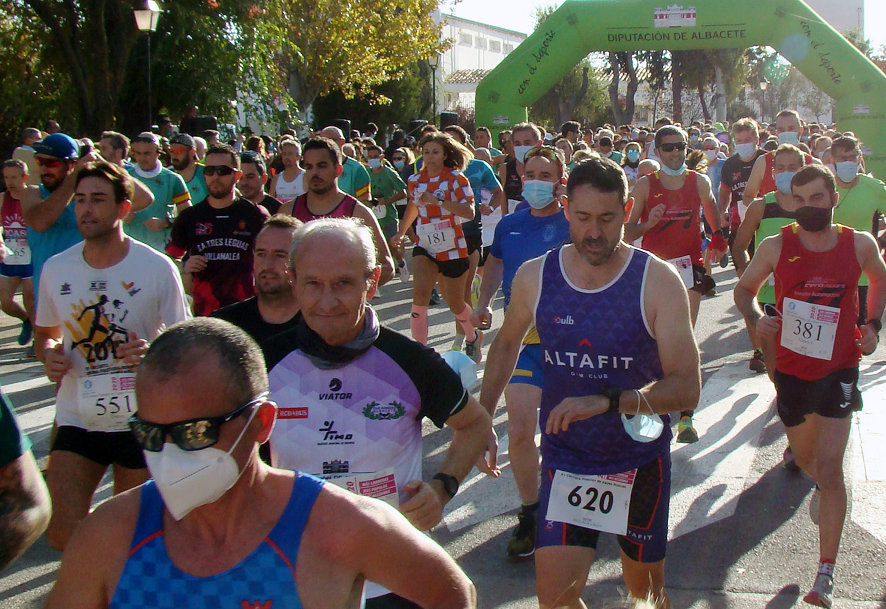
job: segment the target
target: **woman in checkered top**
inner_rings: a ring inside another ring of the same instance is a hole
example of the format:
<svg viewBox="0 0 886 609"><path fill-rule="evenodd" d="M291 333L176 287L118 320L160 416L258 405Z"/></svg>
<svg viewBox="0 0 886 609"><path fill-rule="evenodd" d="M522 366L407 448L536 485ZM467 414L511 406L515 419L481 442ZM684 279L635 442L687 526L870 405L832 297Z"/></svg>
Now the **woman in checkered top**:
<svg viewBox="0 0 886 609"><path fill-rule="evenodd" d="M392 247L399 248L407 229L417 220L416 230L418 241L413 250L413 267L414 285L410 327L413 339L427 344L428 330L427 309L432 290L439 283L441 294L466 335L465 353L479 363L481 356L482 335L470 322L471 306L464 299L469 259L468 249L461 224L474 218L474 196L467 178L462 173L473 153L447 134L433 131L420 141L423 163L421 171L409 177L408 184L409 201L397 234L391 240Z"/></svg>

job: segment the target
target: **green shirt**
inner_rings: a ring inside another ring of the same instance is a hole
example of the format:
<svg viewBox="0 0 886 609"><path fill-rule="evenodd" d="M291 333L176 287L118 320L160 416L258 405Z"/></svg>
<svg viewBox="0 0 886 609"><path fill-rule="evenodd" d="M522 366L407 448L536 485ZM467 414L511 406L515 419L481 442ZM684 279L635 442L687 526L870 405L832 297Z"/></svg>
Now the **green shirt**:
<svg viewBox="0 0 886 609"><path fill-rule="evenodd" d="M137 169L131 176L143 182L154 195L154 200L149 207L135 213L132 223L124 224L124 230L126 234L150 246L161 253L165 252L165 248L170 236L170 227L156 231L148 229L143 222L150 218L165 218L171 225L176 216L176 205L190 201L190 193L182 177L178 174L163 167L158 175L148 178L141 176Z"/></svg>
<svg viewBox="0 0 886 609"><path fill-rule="evenodd" d="M379 172L369 171L370 178L371 192L375 198L389 198L398 192L406 188L406 184L397 171L383 164ZM389 205L380 205L373 209L377 218L382 226L393 224L397 224L398 218L395 207L393 203ZM379 216L383 210L385 215Z"/></svg>
<svg viewBox="0 0 886 609"><path fill-rule="evenodd" d="M770 192L763 197L765 205L763 216L755 233L754 242L758 246L766 238L780 234L782 227L793 223L796 218L796 213L787 211L778 204L775 192ZM757 300L761 303L776 304L776 299L774 285L774 279L771 274L758 291Z"/></svg>
<svg viewBox="0 0 886 609"><path fill-rule="evenodd" d="M365 194L370 192L370 178L368 170L358 161L348 156L344 156L342 173L338 178L338 186L340 190L358 199Z"/></svg>
<svg viewBox="0 0 886 609"><path fill-rule="evenodd" d="M877 213L886 213L886 186L882 181L867 175L859 174L857 184L850 189L837 188L840 197L838 205L834 212L834 222L850 227L858 231L863 231L873 234L876 238L877 228ZM866 275L862 274L858 285L865 286L869 285L869 281Z"/></svg>
<svg viewBox="0 0 886 609"><path fill-rule="evenodd" d="M203 170L203 166L198 164L191 180L186 183L188 189L190 193L190 199L193 205L207 198L209 193L206 184Z"/></svg>

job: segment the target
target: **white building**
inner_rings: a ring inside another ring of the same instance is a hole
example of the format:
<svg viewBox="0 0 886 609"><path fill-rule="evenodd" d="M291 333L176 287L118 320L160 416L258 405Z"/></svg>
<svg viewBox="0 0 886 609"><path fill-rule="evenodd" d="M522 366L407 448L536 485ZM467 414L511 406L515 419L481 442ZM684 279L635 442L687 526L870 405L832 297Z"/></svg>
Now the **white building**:
<svg viewBox="0 0 886 609"><path fill-rule="evenodd" d="M476 89L481 80L528 36L522 33L446 14L436 13L435 18L443 23L441 38L452 40L452 46L440 56L439 66L436 71L437 85L437 110L473 109Z"/></svg>

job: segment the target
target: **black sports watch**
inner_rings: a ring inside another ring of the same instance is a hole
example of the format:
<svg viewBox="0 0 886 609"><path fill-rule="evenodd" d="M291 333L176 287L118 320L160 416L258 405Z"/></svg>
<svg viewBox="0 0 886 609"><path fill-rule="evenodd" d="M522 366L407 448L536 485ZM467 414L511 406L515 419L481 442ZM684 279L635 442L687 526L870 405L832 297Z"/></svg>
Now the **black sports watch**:
<svg viewBox="0 0 886 609"><path fill-rule="evenodd" d="M441 472L436 474L431 478L434 480L439 480L442 484L444 491L449 495L450 499L456 495L459 489L459 481L454 476Z"/></svg>
<svg viewBox="0 0 886 609"><path fill-rule="evenodd" d="M875 332L878 336L882 329L882 325L883 325L881 320L877 318L873 318L866 321L864 325L869 325L874 328Z"/></svg>
<svg viewBox="0 0 886 609"><path fill-rule="evenodd" d="M622 393L622 389L617 386L605 386L600 394L609 399L609 407L606 412L607 414L618 412L620 397Z"/></svg>

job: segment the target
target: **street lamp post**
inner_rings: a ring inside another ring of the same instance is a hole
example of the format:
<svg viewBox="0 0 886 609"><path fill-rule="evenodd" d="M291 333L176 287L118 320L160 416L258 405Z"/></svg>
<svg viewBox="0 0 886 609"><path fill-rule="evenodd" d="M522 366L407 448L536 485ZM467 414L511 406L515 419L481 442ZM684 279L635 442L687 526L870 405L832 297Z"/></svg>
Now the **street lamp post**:
<svg viewBox="0 0 886 609"><path fill-rule="evenodd" d="M436 72L439 66L440 60L440 54L435 54L427 60L430 68L432 69L432 93L433 97L432 108L432 123L436 123L437 108L436 85Z"/></svg>
<svg viewBox="0 0 886 609"><path fill-rule="evenodd" d="M147 131L152 128L151 80L150 35L150 34L156 30L160 14L162 10L158 3L154 0L144 0L133 10L138 30L146 33L147 81L147 108L148 122Z"/></svg>
<svg viewBox="0 0 886 609"><path fill-rule="evenodd" d="M768 87L769 82L764 76L760 82L760 88L762 92L761 122L765 122L765 97L766 91Z"/></svg>

